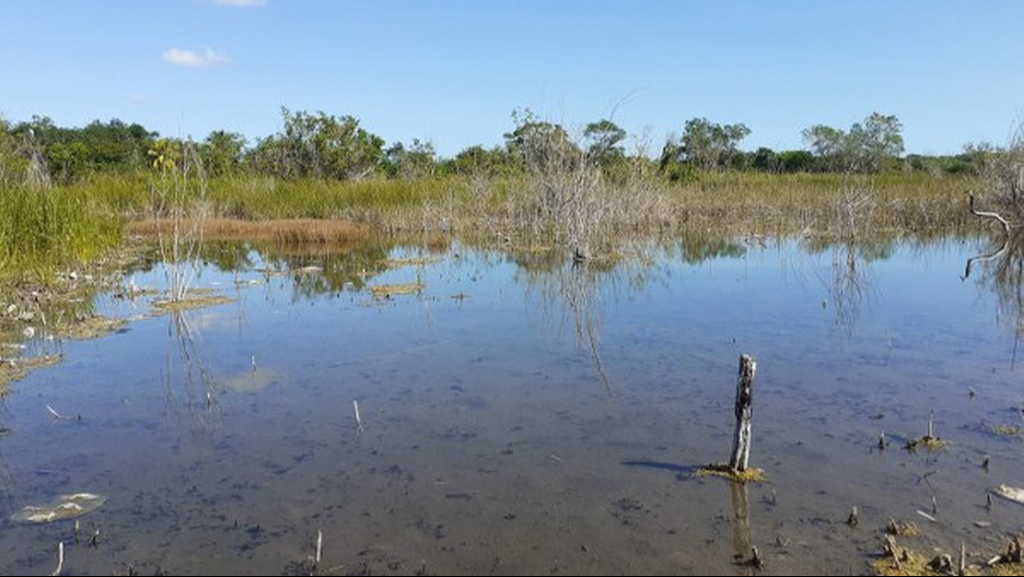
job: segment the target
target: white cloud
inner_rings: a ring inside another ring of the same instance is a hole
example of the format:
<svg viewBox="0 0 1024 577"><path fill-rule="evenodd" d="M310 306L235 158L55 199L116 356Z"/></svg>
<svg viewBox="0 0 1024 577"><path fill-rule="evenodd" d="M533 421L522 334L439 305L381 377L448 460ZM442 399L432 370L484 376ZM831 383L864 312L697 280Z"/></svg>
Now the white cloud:
<svg viewBox="0 0 1024 577"><path fill-rule="evenodd" d="M147 98L146 94L139 92L133 92L126 95L130 103L136 105L140 105L146 102Z"/></svg>
<svg viewBox="0 0 1024 577"><path fill-rule="evenodd" d="M191 50L175 48L171 48L163 52L163 59L172 64L193 68L200 68L222 66L228 64L231 60L226 54L207 48L201 53Z"/></svg>
<svg viewBox="0 0 1024 577"><path fill-rule="evenodd" d="M215 0L216 4L225 5L239 7L251 7L258 6L266 4L266 0Z"/></svg>

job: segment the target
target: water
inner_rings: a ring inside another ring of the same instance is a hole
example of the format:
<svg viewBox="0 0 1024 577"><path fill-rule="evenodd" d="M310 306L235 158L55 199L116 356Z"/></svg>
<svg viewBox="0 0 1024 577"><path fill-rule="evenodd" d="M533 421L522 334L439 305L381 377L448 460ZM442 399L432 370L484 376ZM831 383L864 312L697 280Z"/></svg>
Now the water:
<svg viewBox="0 0 1024 577"><path fill-rule="evenodd" d="M66 542L66 573L275 574L309 572L319 531L323 537L321 574L753 574L741 561L755 545L766 561L765 574L866 573L890 518L917 523L923 535L904 542L931 556L935 546L954 554L962 540L980 559L1005 549L1005 535L1021 530L1024 507L998 499L986 510L986 492L1002 484L1024 487L1024 459L1019 436L995 434L993 426L1020 426L1023 397L1016 360L1014 290L987 260L962 282L965 260L986 247L979 239L811 247L803 241L741 241L650 246L645 259L577 268L552 255L452 247L366 247L341 254L289 255L238 248L216 252L196 283L232 296L233 303L152 318L145 303L103 298L96 306L116 316L141 317L121 332L101 339L35 345L61 348L66 360L16 383L0 410L0 472L2 517L69 493L91 492L108 498L103 507L79 518L78 543L74 543L74 522L0 525L0 573L39 574L54 570L58 540ZM742 352L757 356L752 464L765 470L769 481L744 487L695 474L697 467L727 460L731 442L737 357ZM908 452L901 446L925 433L930 412L945 450ZM371 285L422 282L420 294L374 298ZM138 286L158 286L163 278L158 268L133 274ZM352 401L358 400L365 431L355 429ZM845 524L853 505L860 513L857 526ZM877 450L881 430L891 444Z"/></svg>

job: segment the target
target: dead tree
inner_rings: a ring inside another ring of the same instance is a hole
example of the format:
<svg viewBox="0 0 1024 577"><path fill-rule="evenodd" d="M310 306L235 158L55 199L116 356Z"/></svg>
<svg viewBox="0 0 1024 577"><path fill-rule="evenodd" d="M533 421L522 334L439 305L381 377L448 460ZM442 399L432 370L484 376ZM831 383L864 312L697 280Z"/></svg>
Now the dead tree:
<svg viewBox="0 0 1024 577"><path fill-rule="evenodd" d="M739 359L739 365L735 406L736 421L732 452L729 463L729 468L734 472L742 472L747 470L750 455L752 438L752 390L756 369L756 359L750 355L742 354Z"/></svg>

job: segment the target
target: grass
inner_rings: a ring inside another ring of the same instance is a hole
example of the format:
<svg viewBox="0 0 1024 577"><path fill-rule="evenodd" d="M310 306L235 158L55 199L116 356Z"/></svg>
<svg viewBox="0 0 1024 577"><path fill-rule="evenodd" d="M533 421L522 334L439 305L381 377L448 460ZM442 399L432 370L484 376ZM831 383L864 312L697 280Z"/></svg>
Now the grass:
<svg viewBox="0 0 1024 577"><path fill-rule="evenodd" d="M6 360L0 364L0 400L10 392L10 383L22 379L32 370L53 365L61 361L63 357L62 355L43 355L41 356L29 357L10 360Z"/></svg>
<svg viewBox="0 0 1024 577"><path fill-rule="evenodd" d="M209 307L228 303L235 300L226 296L204 292L197 290L191 290L184 298L178 299L161 299L153 302L154 309L161 312L176 312Z"/></svg>
<svg viewBox="0 0 1024 577"><path fill-rule="evenodd" d="M385 284L370 286L371 294L376 298L390 298L394 296L416 294L423 290L425 285L423 283L415 282L414 283L398 284Z"/></svg>
<svg viewBox="0 0 1024 577"><path fill-rule="evenodd" d="M930 560L919 553L905 549L901 553L901 559L891 556L878 559L871 564L877 575L886 576L922 576L945 575L945 573L940 573L932 570L930 566Z"/></svg>
<svg viewBox="0 0 1024 577"><path fill-rule="evenodd" d="M956 232L979 225L967 209L967 191L979 187L977 179L965 177L937 177L919 173L845 176L836 174L777 174L734 173L705 173L699 181L675 187L670 192L670 204L675 208L677 220L698 225L719 226L725 223L760 234L784 234L808 229L814 232L834 232L852 213L858 228L877 230L922 231L939 228ZM863 196L863 205L852 206Z"/></svg>
<svg viewBox="0 0 1024 577"><path fill-rule="evenodd" d="M118 245L122 238L122 219L93 198L77 194L75 190L68 188L33 189L16 187L0 187L0 264L0 282L11 283L42 281L49 282L60 268L85 262Z"/></svg>
<svg viewBox="0 0 1024 577"><path fill-rule="evenodd" d="M766 480L764 470L759 468L751 468L741 471L735 470L731 468L726 464L714 464L699 468L696 474L699 477L712 476L721 477L741 484L762 482Z"/></svg>
<svg viewBox="0 0 1024 577"><path fill-rule="evenodd" d="M986 224L967 212L966 190L980 190L978 179L917 173L850 176L831 174L772 174L753 172L701 173L696 181L673 185L658 174L637 174L616 182L597 180L587 199L594 232L607 238L711 230L722 233L775 235L802 232L830 235L885 231L913 232L985 230ZM540 187L527 176L498 177L483 180L457 176L433 177L416 180L374 179L360 181L286 180L257 176L211 178L204 201L209 218L203 229L205 238L268 240L281 244L314 245L360 240L376 234L404 233L459 234L519 245L549 244L559 238L559 222L543 218L544 206L536 196ZM144 173L98 175L72 185L38 190L19 187L0 189L0 278L51 279L56 270L95 257L122 242L125 221L132 234L153 234L165 224L152 222L155 175ZM594 244L604 247L615 243L599 239Z"/></svg>
<svg viewBox="0 0 1024 577"><path fill-rule="evenodd" d="M993 426L992 427L992 432L997 435L1002 436L1022 436L1022 427L1018 425L998 424Z"/></svg>
<svg viewBox="0 0 1024 577"><path fill-rule="evenodd" d="M244 240L251 241L269 241L281 246L325 245L346 243L369 239L371 230L365 225L345 220L337 220L302 218L257 221L216 217L204 219L201 226L203 238L212 241ZM155 220L151 219L130 222L126 229L128 233L150 238L154 238L160 234L168 235L174 224L168 219Z"/></svg>

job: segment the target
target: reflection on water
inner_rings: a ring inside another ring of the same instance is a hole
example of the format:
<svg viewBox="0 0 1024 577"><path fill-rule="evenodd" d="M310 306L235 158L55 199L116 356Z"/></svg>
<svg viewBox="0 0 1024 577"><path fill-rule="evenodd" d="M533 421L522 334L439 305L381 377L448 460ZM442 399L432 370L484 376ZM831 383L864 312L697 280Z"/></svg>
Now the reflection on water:
<svg viewBox="0 0 1024 577"><path fill-rule="evenodd" d="M1020 251L974 261L970 284L959 280L965 260L980 251L977 240L814 243L811 239L683 239L636 244L613 259L573 263L570 255L541 251L384 244L304 253L244 243L209 246L197 285L229 293L233 303L141 319L109 338L64 344L65 362L19 381L2 406L0 445L0 516L65 494L92 493L107 496L104 506L81 517L81 535L100 534L97 546L75 541L72 524L5 525L0 533L0 573L37 574L53 570L55 543L65 541L69 574L143 573L500 574L839 574L863 572L889 519L920 521L918 509L936 516L914 545L996 554L1002 535L1020 529L1013 503L984 508L986 490L1024 483L1021 438L1001 433L1020 422L1019 378L1010 365L1020 317ZM693 475L694 469L727 458L733 426L734 361L740 351L759 358L752 464L766 471L769 482L744 486ZM943 451L910 453L897 447L922 433L931 413L937 435L952 442ZM104 312L129 318L141 314L141 302L97 301ZM421 283L419 292L374 297L370 286ZM142 287L161 282L158 268L133 272ZM353 430L352 400L358 400L365 432ZM754 546L766 563L761 570L747 564ZM844 523L853 505L861 517L856 528ZM46 405L80 418L52 419ZM1015 315L1011 330L991 318ZM311 562L322 534L322 562ZM881 430L893 443L877 450Z"/></svg>
<svg viewBox="0 0 1024 577"><path fill-rule="evenodd" d="M1024 330L1024 290L1021 285L1024 280L1024 235L1018 228L1011 233L996 241L983 253L969 258L966 262L962 279L967 280L976 269L975 277L978 284L995 294L997 303L996 316L999 323L1013 328L1015 332L1012 364L1015 364L1021 335Z"/></svg>
<svg viewBox="0 0 1024 577"><path fill-rule="evenodd" d="M183 412L198 430L205 430L216 426L219 406L217 400L218 396L202 342L202 336L198 329L194 327L190 318L195 311L172 310L167 313L167 337L166 358L163 373L163 384L168 414L178 416Z"/></svg>

